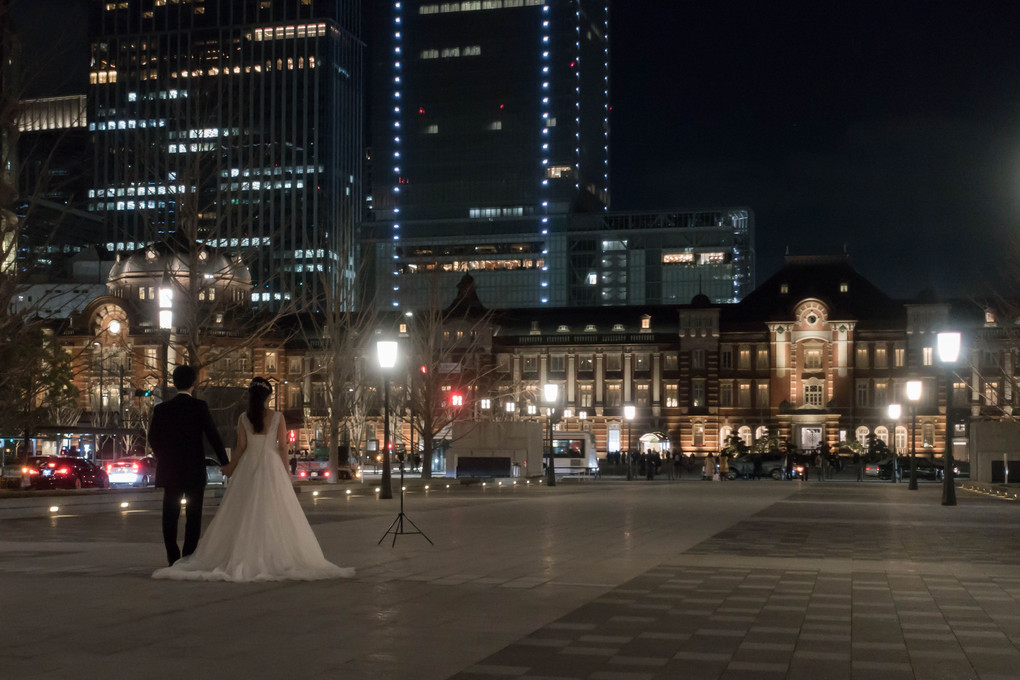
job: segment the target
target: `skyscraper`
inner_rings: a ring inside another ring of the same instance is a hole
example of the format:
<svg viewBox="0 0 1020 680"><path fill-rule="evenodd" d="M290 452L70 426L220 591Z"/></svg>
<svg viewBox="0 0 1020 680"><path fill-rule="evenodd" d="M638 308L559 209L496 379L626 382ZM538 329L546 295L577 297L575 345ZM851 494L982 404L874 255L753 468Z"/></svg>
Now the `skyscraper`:
<svg viewBox="0 0 1020 680"><path fill-rule="evenodd" d="M356 263L355 231L363 202L361 163L363 130L361 11L359 0L124 0L117 2L93 2L89 127L96 141L95 184L88 208L107 217L109 249L129 251L173 233L243 254L254 278L253 302L272 305L289 299L318 300L323 286L352 284Z"/></svg>
<svg viewBox="0 0 1020 680"><path fill-rule="evenodd" d="M483 297L486 288L500 290L504 305L526 306L552 304L548 262L550 234L562 228L567 216L576 212L601 212L609 205L609 12L607 0L473 0L454 2L379 0L373 3L372 124L372 223L367 224L366 241L375 245L376 300L391 306L421 306L432 287L452 291L454 279L471 269ZM429 258L442 254L458 257L455 265Z"/></svg>

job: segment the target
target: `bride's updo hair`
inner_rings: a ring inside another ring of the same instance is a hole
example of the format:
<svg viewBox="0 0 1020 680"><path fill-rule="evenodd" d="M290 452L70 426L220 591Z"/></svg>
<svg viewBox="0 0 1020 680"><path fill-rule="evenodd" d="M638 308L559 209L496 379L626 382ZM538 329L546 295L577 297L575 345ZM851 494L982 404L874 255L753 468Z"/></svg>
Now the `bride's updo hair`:
<svg viewBox="0 0 1020 680"><path fill-rule="evenodd" d="M251 382L249 386L249 403L247 411L247 415L248 419L252 425L254 432L259 433L264 429L264 408L266 399L272 394L272 387L268 380L262 377L255 377Z"/></svg>

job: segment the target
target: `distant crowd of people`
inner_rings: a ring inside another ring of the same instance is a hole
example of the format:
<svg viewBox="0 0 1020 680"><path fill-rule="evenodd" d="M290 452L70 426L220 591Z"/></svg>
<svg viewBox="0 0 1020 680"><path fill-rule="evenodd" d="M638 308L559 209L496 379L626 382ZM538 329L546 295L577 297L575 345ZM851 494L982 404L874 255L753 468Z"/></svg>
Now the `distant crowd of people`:
<svg viewBox="0 0 1020 680"><path fill-rule="evenodd" d="M667 480L680 479L682 475L700 474L702 480L725 480L731 477L731 459L730 455L709 453L703 456L677 451L662 451L653 449L648 451L611 451L606 454L606 463L610 465L626 465L628 478L639 476L650 480L661 474ZM824 452L819 448L799 453L745 454L735 472L736 476L759 479L766 475L784 479L810 479L813 474L816 479L827 479L844 468L844 462L836 452ZM763 460L771 461L768 471L764 471ZM772 474L777 468L782 471Z"/></svg>

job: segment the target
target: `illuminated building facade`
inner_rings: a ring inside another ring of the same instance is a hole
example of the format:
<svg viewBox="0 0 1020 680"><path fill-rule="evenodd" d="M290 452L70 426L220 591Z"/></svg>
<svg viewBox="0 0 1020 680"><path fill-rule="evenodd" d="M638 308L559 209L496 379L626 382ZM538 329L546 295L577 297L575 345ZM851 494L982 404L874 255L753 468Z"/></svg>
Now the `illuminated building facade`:
<svg viewBox="0 0 1020 680"><path fill-rule="evenodd" d="M354 282L356 229L362 204L362 65L364 45L359 38L361 3L356 0L131 0L93 4L89 128L95 139L95 183L89 197L89 209L106 217L108 249L129 252L176 232L214 247L240 252L253 275L252 303L274 305L290 300L316 301L326 285Z"/></svg>
<svg viewBox="0 0 1020 680"><path fill-rule="evenodd" d="M395 270L402 285L402 303L414 309L448 304L461 276L471 273L481 302L490 308L571 307L626 305L685 304L700 292L716 303L738 302L754 287L754 215L747 207L716 210L627 213L576 213L563 216L547 236L527 232L476 234L477 224L469 220L442 222L443 233L405 236L392 248L380 245L377 252L396 253ZM377 244L386 243L385 235L378 232ZM543 298L535 300L534 290L543 291ZM382 286L385 271L377 276Z"/></svg>
<svg viewBox="0 0 1020 680"><path fill-rule="evenodd" d="M381 306L421 306L423 291L452 291L448 280L426 279L432 256L485 259L474 271L481 292L489 285L502 293L493 306L538 306L554 304L552 274L548 264L553 233L563 230L567 216L579 212L603 212L609 204L609 12L607 0L472 0L460 2L380 0L373 7L372 200L373 222L367 225L365 234L375 269L376 301Z"/></svg>
<svg viewBox="0 0 1020 680"><path fill-rule="evenodd" d="M18 200L15 207L20 224L20 238L16 256L19 272L30 277L54 281L74 279L74 263L84 251L95 253L94 245L103 241L102 220L94 213L87 212L87 198L91 185L92 150L90 135L87 129L87 108L85 95L64 96L27 99L20 101L17 123L18 136L17 151Z"/></svg>

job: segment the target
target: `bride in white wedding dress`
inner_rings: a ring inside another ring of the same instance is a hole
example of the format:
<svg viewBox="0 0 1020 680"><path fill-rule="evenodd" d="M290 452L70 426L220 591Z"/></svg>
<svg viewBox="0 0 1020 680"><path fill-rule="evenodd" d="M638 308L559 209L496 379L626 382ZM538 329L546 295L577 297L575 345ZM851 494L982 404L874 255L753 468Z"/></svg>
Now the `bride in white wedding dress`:
<svg viewBox="0 0 1020 680"><path fill-rule="evenodd" d="M354 576L354 568L341 568L327 561L296 497L287 468L285 423L280 413L267 409L267 402L273 389L267 380L257 376L249 386L249 409L238 420L237 447L230 463L222 469L231 478L217 512L193 554L153 573L155 579L225 581L242 582L288 580L314 580Z"/></svg>

